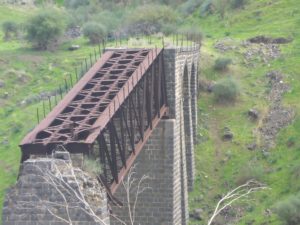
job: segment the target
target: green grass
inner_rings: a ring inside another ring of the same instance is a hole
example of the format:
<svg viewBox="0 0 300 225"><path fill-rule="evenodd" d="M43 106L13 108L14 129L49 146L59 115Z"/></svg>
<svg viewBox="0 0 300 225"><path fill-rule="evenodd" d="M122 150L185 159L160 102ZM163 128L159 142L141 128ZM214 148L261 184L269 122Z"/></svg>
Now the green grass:
<svg viewBox="0 0 300 225"><path fill-rule="evenodd" d="M234 105L227 106L215 104L212 95L203 93L199 100L200 118L205 117L200 122L200 131L203 135L203 142L197 146L196 154L197 180L194 191L189 195L191 210L195 208L201 208L205 210L204 221L192 221L191 224L206 224L207 219L211 214L217 202L217 196L224 194L236 186L237 177L244 167L261 167L262 174L258 177L272 189L251 195L251 201L242 201L235 204L235 206L241 206L245 211L237 224L250 224L256 225L267 224L278 225L283 223L273 214L268 218L264 213L266 209L271 209L277 201L300 191L299 182L295 181L292 174L296 173L295 168L300 162L300 151L298 138L300 134L299 101L300 80L299 76L300 66L300 49L299 45L300 39L300 12L298 0L281 0L273 1L260 0L256 1L249 1L244 10L229 11L223 21L216 14L201 19L196 13L188 19L191 24L198 24L205 36L202 52L201 76L213 80L218 80L229 74L239 81L242 90L242 94ZM267 85L265 74L272 70L279 70L288 76L284 80L290 82L292 89L284 98L284 105L295 107L296 113L296 118L294 123L281 131L278 137L277 144L268 157L264 156L260 150L252 151L247 150L247 145L257 139L257 135L252 131L261 124L252 122L247 117L246 112L254 106L262 112L266 112L269 103L265 100ZM270 62L270 67L257 61L254 68L246 68L241 54L230 52L221 55L213 46L216 41L225 37L229 33L229 37L237 41L245 40L258 35L265 35L275 37L293 37L293 43L281 45L282 57ZM213 68L214 61L220 56L233 59L234 64L227 73L218 73ZM225 143L219 140L221 128L228 125L235 135L233 142ZM291 147L287 148L287 142L291 137L296 143ZM201 196L201 201L196 199Z"/></svg>
<svg viewBox="0 0 300 225"><path fill-rule="evenodd" d="M217 201L217 197L235 187L237 178L244 167L257 168L262 174L258 177L272 189L251 195L251 201L245 201L237 202L245 211L238 224L245 225L252 221L254 225L268 224L277 225L282 224L276 216L266 217L264 211L271 208L277 201L300 191L300 185L297 181L297 165L300 165L300 143L298 139L300 132L299 104L300 80L299 76L300 66L300 12L298 0L251 0L244 10L229 11L222 21L218 15L211 15L205 18L200 18L197 11L186 20L186 25L192 25L197 29L201 29L205 37L202 49L201 76L213 80L217 80L229 75L233 76L238 82L242 92L236 103L228 106L216 104L212 95L203 93L198 103L200 120L199 133L202 141L196 148L196 159L197 175L195 189L189 196L191 209L198 208L204 209L205 213L203 222L191 221L191 224L205 224ZM65 78L69 78L69 74L74 74L74 67L80 67L80 63L98 46L90 46L85 39L81 38L71 43L81 45L80 50L72 52L68 51L69 41L63 44L54 52L41 52L33 50L27 42L14 41L4 42L0 31L0 80L5 81L5 88L0 88L0 97L8 91L9 99L0 98L0 152L0 212L6 188L15 183L19 168L20 156L19 144L24 135L36 125L36 108L43 109L40 102L33 103L22 107L22 101L45 91L52 91L58 88ZM281 131L278 137L276 148L272 149L269 157L264 156L259 149L255 151L248 151L246 146L257 138L253 131L261 124L249 121L245 113L254 106L264 113L269 105L265 98L267 86L265 75L268 71L276 69L280 70L288 76L284 79L291 83L292 90L284 96L284 104L296 108L296 118L294 123ZM244 64L240 53L229 52L225 54L217 52L213 46L216 41L228 35L238 42L260 34L276 37L290 37L294 39L292 43L281 46L283 57L270 62L270 66L257 62L254 68L247 68ZM36 9L13 8L5 6L0 6L0 24L7 20L12 20L22 24ZM232 58L233 62L229 67L229 71L220 73L213 69L214 61L220 57ZM222 142L219 137L224 126L230 127L234 134L234 142ZM132 40L128 43L131 47L150 46L147 42L143 41ZM286 142L291 139L296 143L288 149ZM152 45L161 45L161 40L157 37ZM8 140L8 145L3 145L3 140ZM20 75L25 78L25 82L20 80ZM166 43L172 39L165 39ZM58 1L61 5L64 1Z"/></svg>

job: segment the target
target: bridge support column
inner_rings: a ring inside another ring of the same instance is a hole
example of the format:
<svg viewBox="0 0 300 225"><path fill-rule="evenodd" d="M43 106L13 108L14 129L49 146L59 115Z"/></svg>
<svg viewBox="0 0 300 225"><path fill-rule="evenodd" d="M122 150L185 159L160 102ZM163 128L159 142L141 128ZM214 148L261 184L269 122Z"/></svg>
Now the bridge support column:
<svg viewBox="0 0 300 225"><path fill-rule="evenodd" d="M170 118L174 118L176 121L176 127L181 130L179 135L182 137L181 146L185 149L186 161L185 165L186 165L188 185L188 190L191 191L194 185L195 173L194 144L195 143L197 118L195 115L197 113L196 104L197 89L196 85L199 55L199 49L181 48L168 48L164 50L165 74L166 74L167 94L168 103L170 114Z"/></svg>
<svg viewBox="0 0 300 225"><path fill-rule="evenodd" d="M132 174L131 181L135 180L130 191L130 200L128 204L126 190L123 185L118 188L115 196L124 203L124 207L113 207L113 213L120 219L128 223L130 220L130 214L134 215L135 224L152 225L182 225L187 224L187 216L188 211L187 202L187 189L185 168L185 164L184 155L180 146L180 139L179 130L176 129L176 121L173 119L161 120L144 147L137 159L133 170L134 174ZM143 181L140 187L141 191L144 187L144 192L138 196L134 212L134 203L137 193L137 189L138 183L144 175L150 177ZM111 224L122 224L115 219L111 217ZM129 204L132 211L129 213ZM123 180L127 181L128 176Z"/></svg>
<svg viewBox="0 0 300 225"><path fill-rule="evenodd" d="M169 110L169 119L160 121L158 126L154 130L136 161L134 173L131 179L137 179L130 192L130 209L133 210L135 198L137 191L138 181L145 175L151 177L143 182L142 188L146 187L145 191L139 195L135 208L134 217L135 224L152 225L188 225L188 191L193 189L195 173L194 152L194 145L197 117L192 115L196 113L196 95L197 91L195 87L198 66L199 49L181 48L168 48L164 50L164 71L166 78L166 84L167 98ZM130 221L128 202L125 188L120 186L116 193L116 197L126 205L120 208L113 206L113 211L118 217L126 222ZM111 218L112 224L122 224L115 219ZM124 180L126 181L129 175Z"/></svg>

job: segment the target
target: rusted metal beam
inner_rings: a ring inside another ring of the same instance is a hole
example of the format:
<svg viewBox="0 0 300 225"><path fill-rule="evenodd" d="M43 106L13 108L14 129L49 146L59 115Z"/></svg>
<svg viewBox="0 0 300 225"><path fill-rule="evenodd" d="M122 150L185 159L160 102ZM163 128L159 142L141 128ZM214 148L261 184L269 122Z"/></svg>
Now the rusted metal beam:
<svg viewBox="0 0 300 225"><path fill-rule="evenodd" d="M136 144L135 148L135 152L131 154L129 158L127 160L127 167L124 167L119 171L118 180L123 180L123 179L128 172L137 157L140 153L143 147L146 143L146 140L148 140L153 131L149 126L145 132L144 140L145 141L141 140ZM115 193L120 184L120 182L116 182L116 180L111 184L110 189L113 194ZM157 116L153 119L152 124L153 122L153 127L156 127L161 118L160 118ZM168 107L164 106L160 109L160 114L163 115L167 113L168 111Z"/></svg>
<svg viewBox="0 0 300 225"><path fill-rule="evenodd" d="M112 52L107 52L83 77L66 96L38 126L24 138L21 144L22 152L22 161L26 160L31 154L44 155L50 154L59 145L63 145L70 153L82 153L99 157L102 168L101 179L113 194L127 173L160 120L168 111L166 96L162 49L138 49L136 50L119 50Z"/></svg>
<svg viewBox="0 0 300 225"><path fill-rule="evenodd" d="M64 110L72 101L78 94L79 90L82 90L85 85L92 79L97 72L106 62L113 54L113 52L109 51L111 52L106 52L98 62L92 67L90 69L80 80L63 99L62 101L58 103L58 105L34 128L35 129L28 134L27 134L20 144L21 146L30 144L35 143L35 141L37 134L45 129L50 126L51 123L56 119L58 115L62 113Z"/></svg>

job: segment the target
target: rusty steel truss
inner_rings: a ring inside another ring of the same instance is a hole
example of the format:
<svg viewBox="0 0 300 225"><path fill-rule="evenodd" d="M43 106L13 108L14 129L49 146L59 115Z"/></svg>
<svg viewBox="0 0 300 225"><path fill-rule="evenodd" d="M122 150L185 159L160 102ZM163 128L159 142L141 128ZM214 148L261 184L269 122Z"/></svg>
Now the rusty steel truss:
<svg viewBox="0 0 300 225"><path fill-rule="evenodd" d="M47 116L37 127L24 138L21 144L22 154L22 162L32 155L43 155L50 154L59 145L63 145L70 153L83 153L99 159L102 167L101 181L114 193L121 181L128 171L152 132L160 120L167 112L167 103L163 59L163 49L134 49L129 50L119 50L106 52L70 91L64 98Z"/></svg>

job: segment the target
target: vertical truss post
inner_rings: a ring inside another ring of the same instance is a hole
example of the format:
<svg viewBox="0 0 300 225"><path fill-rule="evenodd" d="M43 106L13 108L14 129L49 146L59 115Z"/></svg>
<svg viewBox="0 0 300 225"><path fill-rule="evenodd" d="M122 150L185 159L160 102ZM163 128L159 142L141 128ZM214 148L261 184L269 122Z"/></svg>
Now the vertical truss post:
<svg viewBox="0 0 300 225"><path fill-rule="evenodd" d="M112 163L112 175L114 179L116 182L117 183L119 182L118 177L118 168L117 155L116 150L115 135L113 133L113 128L111 123L109 123L108 126L110 141L110 148Z"/></svg>
<svg viewBox="0 0 300 225"><path fill-rule="evenodd" d="M121 160L124 167L126 168L125 150L126 149L123 149L122 145L118 136L118 133L114 124L114 120L112 119L111 123L113 135L114 135L116 144L117 144L119 155L120 153Z"/></svg>
<svg viewBox="0 0 300 225"><path fill-rule="evenodd" d="M107 147L102 145L104 145L103 138L104 138L103 135L102 135L97 138L97 139L99 150L100 163L101 163L103 171L103 174L106 180L107 183L107 176L108 178L107 171L106 158L105 149L103 148Z"/></svg>
<svg viewBox="0 0 300 225"><path fill-rule="evenodd" d="M134 129L133 116L133 112L132 107L130 103L130 101L128 101L129 111L129 119L130 135L131 133L130 137L130 141L132 146L132 150L133 152L135 151L134 144L135 146L134 139Z"/></svg>

